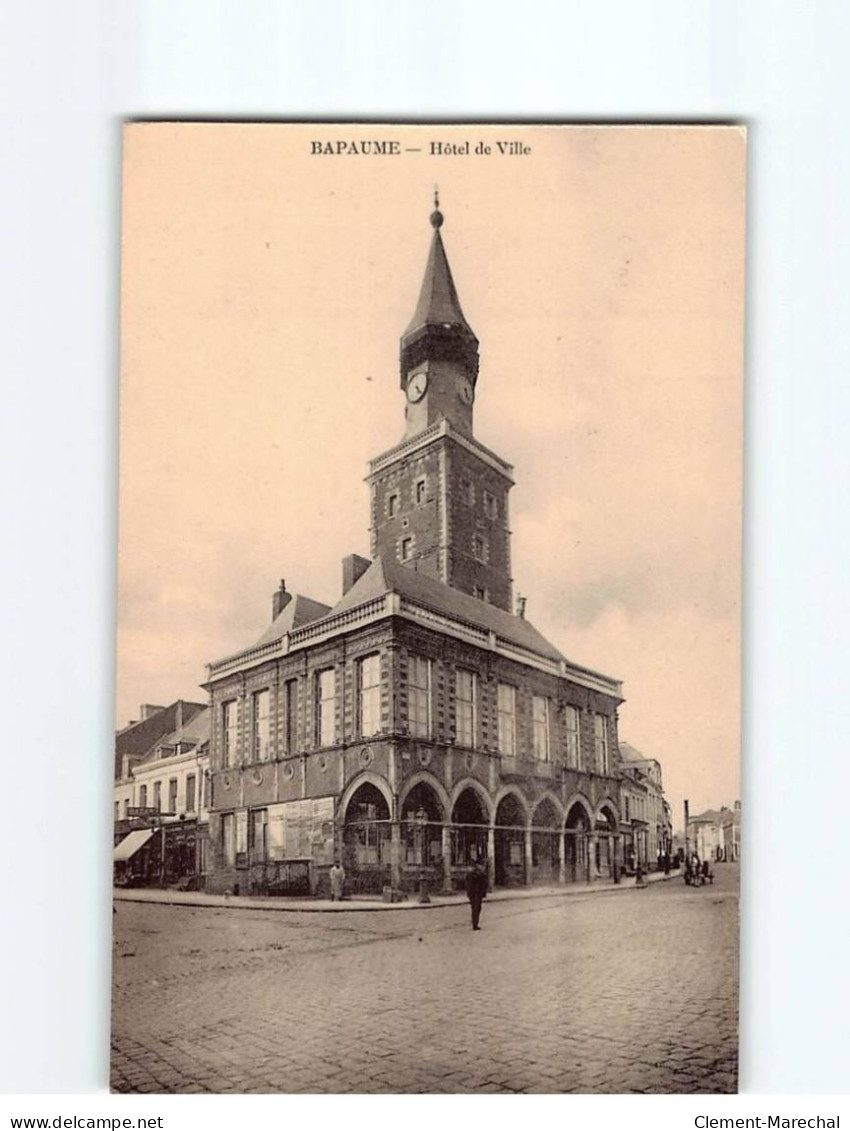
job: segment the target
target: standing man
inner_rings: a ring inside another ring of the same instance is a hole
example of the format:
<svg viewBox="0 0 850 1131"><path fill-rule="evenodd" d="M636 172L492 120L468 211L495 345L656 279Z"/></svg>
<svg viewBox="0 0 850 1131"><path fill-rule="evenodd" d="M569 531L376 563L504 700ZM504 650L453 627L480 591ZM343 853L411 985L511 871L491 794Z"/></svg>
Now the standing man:
<svg viewBox="0 0 850 1131"><path fill-rule="evenodd" d="M342 901L344 892L345 874L344 869L339 860L335 860L330 870L331 897L332 901Z"/></svg>
<svg viewBox="0 0 850 1131"><path fill-rule="evenodd" d="M472 928L475 932L480 930L479 923L482 903L488 891L488 881L486 871L477 863L468 873L466 879L466 890L471 908Z"/></svg>

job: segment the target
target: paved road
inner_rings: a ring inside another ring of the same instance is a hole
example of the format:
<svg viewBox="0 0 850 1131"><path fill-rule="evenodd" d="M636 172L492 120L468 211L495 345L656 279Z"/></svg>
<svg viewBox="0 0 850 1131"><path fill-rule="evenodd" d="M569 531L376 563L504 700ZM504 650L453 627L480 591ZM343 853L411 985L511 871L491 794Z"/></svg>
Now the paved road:
<svg viewBox="0 0 850 1131"><path fill-rule="evenodd" d="M463 907L337 915L119 904L116 915L112 1087L119 1092L725 1092L736 1091L738 868L719 865L716 885L695 891L676 881L628 891L485 904L481 932L473 933Z"/></svg>

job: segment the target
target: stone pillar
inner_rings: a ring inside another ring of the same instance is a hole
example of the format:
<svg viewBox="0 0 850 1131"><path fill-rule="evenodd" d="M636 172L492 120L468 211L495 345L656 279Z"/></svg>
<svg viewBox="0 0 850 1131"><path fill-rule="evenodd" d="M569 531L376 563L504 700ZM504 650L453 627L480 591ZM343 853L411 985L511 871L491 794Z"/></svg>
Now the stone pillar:
<svg viewBox="0 0 850 1131"><path fill-rule="evenodd" d="M451 854L451 829L449 825L443 824L441 832L442 869L443 875L442 879L443 883L442 889L444 893L450 893L452 889Z"/></svg>
<svg viewBox="0 0 850 1131"><path fill-rule="evenodd" d="M533 861L532 832L530 827L526 827L524 831L524 847L525 869L524 884L529 887L532 883Z"/></svg>
<svg viewBox="0 0 850 1131"><path fill-rule="evenodd" d="M391 884L392 888L398 890L401 885L401 828L398 820L393 820L391 824L390 862L391 870Z"/></svg>
<svg viewBox="0 0 850 1131"><path fill-rule="evenodd" d="M558 882L563 886L566 882L566 872L565 833L562 829L558 835Z"/></svg>
<svg viewBox="0 0 850 1131"><path fill-rule="evenodd" d="M487 836L487 865L488 883L491 891L495 884L495 830L492 825L488 827Z"/></svg>
<svg viewBox="0 0 850 1131"><path fill-rule="evenodd" d="M590 883L598 878L596 855L598 836L595 832L589 834L587 838L587 882Z"/></svg>

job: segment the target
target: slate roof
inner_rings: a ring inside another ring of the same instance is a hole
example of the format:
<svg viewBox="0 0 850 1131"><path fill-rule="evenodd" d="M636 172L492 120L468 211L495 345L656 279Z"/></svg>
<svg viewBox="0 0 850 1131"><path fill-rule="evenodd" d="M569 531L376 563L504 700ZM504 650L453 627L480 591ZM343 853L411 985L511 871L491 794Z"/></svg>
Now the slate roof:
<svg viewBox="0 0 850 1131"><path fill-rule="evenodd" d="M125 755L141 756L146 755L163 736L174 730L178 715L178 708L182 708L184 724L201 711L205 710L207 704L177 700L169 706L146 719L124 728L116 734L115 747L115 779L120 780L123 759Z"/></svg>
<svg viewBox="0 0 850 1131"><path fill-rule="evenodd" d="M460 327L475 339L474 333L463 314L440 233L439 227L435 227L418 302L413 317L404 334L403 340L428 325L451 325Z"/></svg>
<svg viewBox="0 0 850 1131"><path fill-rule="evenodd" d="M283 635L303 625L322 618L331 612L331 607L322 603L298 594L294 594L289 602L255 644L254 647L280 639Z"/></svg>
<svg viewBox="0 0 850 1131"><path fill-rule="evenodd" d="M443 614L496 633L505 640L556 661L567 659L528 620L509 613L491 604L446 585L408 567L382 559L379 555L332 610L333 614L341 613L388 592L395 592Z"/></svg>
<svg viewBox="0 0 850 1131"><path fill-rule="evenodd" d="M159 739L138 765L144 765L154 760L157 749L162 746L172 746L178 743L192 744L197 748L209 742L211 730L211 711L209 707L205 707L182 726Z"/></svg>

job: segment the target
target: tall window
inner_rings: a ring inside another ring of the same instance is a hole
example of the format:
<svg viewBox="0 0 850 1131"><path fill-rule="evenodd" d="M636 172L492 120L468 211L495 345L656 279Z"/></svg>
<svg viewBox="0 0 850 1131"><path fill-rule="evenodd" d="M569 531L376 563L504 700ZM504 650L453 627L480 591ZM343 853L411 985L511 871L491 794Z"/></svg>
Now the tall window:
<svg viewBox="0 0 850 1131"><path fill-rule="evenodd" d="M128 799L124 799L123 808L124 817L126 820L129 816L130 801Z"/></svg>
<svg viewBox="0 0 850 1131"><path fill-rule="evenodd" d="M415 501L417 505L420 505L426 501L426 482L425 477L416 481L415 488Z"/></svg>
<svg viewBox="0 0 850 1131"><path fill-rule="evenodd" d="M516 752L516 690L513 686L499 683L498 688L498 733L499 749L502 754L508 756L515 756Z"/></svg>
<svg viewBox="0 0 850 1131"><path fill-rule="evenodd" d="M147 785L141 785L139 789L139 808L147 808Z"/></svg>
<svg viewBox="0 0 850 1131"><path fill-rule="evenodd" d="M269 756L270 719L269 711L270 703L270 693L268 689L254 693L252 700L253 732L253 752L255 761L266 761Z"/></svg>
<svg viewBox="0 0 850 1131"><path fill-rule="evenodd" d="M360 719L360 736L365 737L379 733L381 722L380 676L380 656L375 654L366 657L359 662L359 681L358 692Z"/></svg>
<svg viewBox="0 0 850 1131"><path fill-rule="evenodd" d="M493 495L486 491L484 491L483 498L484 509L486 516L492 520L496 519L498 512L498 508L496 499Z"/></svg>
<svg viewBox="0 0 850 1131"><path fill-rule="evenodd" d="M411 656L408 665L408 726L411 734L423 738L430 738L430 661L424 658Z"/></svg>
<svg viewBox="0 0 850 1131"><path fill-rule="evenodd" d="M285 754L290 755L296 753L297 735L297 681L293 679L286 682L284 686L285 712Z"/></svg>
<svg viewBox="0 0 850 1131"><path fill-rule="evenodd" d="M389 517L395 517L398 512L399 504L399 497L398 493L391 493L388 498L388 511Z"/></svg>
<svg viewBox="0 0 850 1131"><path fill-rule="evenodd" d="M194 812L196 804L196 775L191 774L186 777L186 797L185 808L187 812Z"/></svg>
<svg viewBox="0 0 850 1131"><path fill-rule="evenodd" d="M237 746L237 703L235 699L222 704L222 722L223 732L222 763L224 767L229 767L235 762Z"/></svg>
<svg viewBox="0 0 850 1131"><path fill-rule="evenodd" d="M459 668L456 673L456 740L458 745L470 747L475 746L475 673Z"/></svg>
<svg viewBox="0 0 850 1131"><path fill-rule="evenodd" d="M168 812L173 813L177 813L177 806L178 784L177 779L170 779L168 785Z"/></svg>
<svg viewBox="0 0 850 1131"><path fill-rule="evenodd" d="M317 674L317 717L316 738L319 745L324 746L332 745L336 739L335 718L336 692L336 682L334 669L327 669Z"/></svg>
<svg viewBox="0 0 850 1131"><path fill-rule="evenodd" d="M609 752L608 717L597 713L594 717L594 743L595 763L598 774L609 774Z"/></svg>
<svg viewBox="0 0 850 1131"><path fill-rule="evenodd" d="M401 540L400 551L401 560L404 561L410 560L412 556L412 548L413 542L412 538L408 537Z"/></svg>
<svg viewBox="0 0 850 1131"><path fill-rule="evenodd" d="M265 860L267 855L267 820L268 814L266 809L258 809L249 811L248 830L248 850L253 860Z"/></svg>
<svg viewBox="0 0 850 1131"><path fill-rule="evenodd" d="M580 733L579 728L579 712L577 708L569 705L565 707L566 737L566 765L571 768L579 768Z"/></svg>
<svg viewBox="0 0 850 1131"><path fill-rule="evenodd" d="M533 750L535 758L542 761L549 761L550 755L549 726L549 702L547 698L540 696L533 696L532 703L533 738Z"/></svg>
<svg viewBox="0 0 850 1131"><path fill-rule="evenodd" d="M233 813L227 813L222 815L221 822L221 852L225 865L232 867L235 863L235 819Z"/></svg>
<svg viewBox="0 0 850 1131"><path fill-rule="evenodd" d="M117 822L120 818L120 804L117 800L114 803L114 820Z"/></svg>
<svg viewBox="0 0 850 1131"><path fill-rule="evenodd" d="M162 808L161 787L161 781L156 781L153 786L153 806L157 811L161 812Z"/></svg>
<svg viewBox="0 0 850 1131"><path fill-rule="evenodd" d="M483 562L487 560L487 545L486 540L481 534L474 534L473 539L473 554L476 559Z"/></svg>

